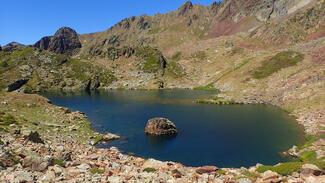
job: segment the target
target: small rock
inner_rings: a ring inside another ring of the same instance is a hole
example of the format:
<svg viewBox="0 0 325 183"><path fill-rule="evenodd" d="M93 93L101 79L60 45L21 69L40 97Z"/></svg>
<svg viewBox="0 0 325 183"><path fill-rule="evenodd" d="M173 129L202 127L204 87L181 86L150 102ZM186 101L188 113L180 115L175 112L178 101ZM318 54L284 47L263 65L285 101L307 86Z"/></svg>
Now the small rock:
<svg viewBox="0 0 325 183"><path fill-rule="evenodd" d="M110 133L108 133L103 136L103 141L110 141L115 140L120 138L120 136Z"/></svg>

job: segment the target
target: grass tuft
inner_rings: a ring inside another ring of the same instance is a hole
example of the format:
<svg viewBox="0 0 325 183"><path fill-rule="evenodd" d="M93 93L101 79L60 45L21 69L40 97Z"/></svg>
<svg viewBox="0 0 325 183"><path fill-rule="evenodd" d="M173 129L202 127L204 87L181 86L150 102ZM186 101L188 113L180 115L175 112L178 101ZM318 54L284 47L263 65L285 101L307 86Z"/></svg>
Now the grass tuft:
<svg viewBox="0 0 325 183"><path fill-rule="evenodd" d="M261 79L267 77L280 70L291 66L296 65L296 64L304 59L304 55L298 52L290 51L285 51L277 54L273 57L263 62L261 67L260 67L253 73L253 77L256 79Z"/></svg>
<svg viewBox="0 0 325 183"><path fill-rule="evenodd" d="M154 168L147 167L149 168L146 168L142 171L149 173L157 172L156 171L156 169Z"/></svg>
<svg viewBox="0 0 325 183"><path fill-rule="evenodd" d="M269 166L263 165L258 167L257 170L259 173L263 173L269 170L270 170L284 176L292 174L293 172L297 172L301 167L303 163L301 162L286 162L288 163L283 163L273 166Z"/></svg>

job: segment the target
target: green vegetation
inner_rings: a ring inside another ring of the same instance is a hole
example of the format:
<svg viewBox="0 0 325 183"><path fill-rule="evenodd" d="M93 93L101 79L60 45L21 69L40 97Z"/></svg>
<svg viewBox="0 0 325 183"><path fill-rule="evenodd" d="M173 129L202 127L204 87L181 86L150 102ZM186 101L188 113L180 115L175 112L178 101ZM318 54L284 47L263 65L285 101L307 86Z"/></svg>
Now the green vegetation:
<svg viewBox="0 0 325 183"><path fill-rule="evenodd" d="M5 68L9 66L7 62L5 61L0 61L0 67Z"/></svg>
<svg viewBox="0 0 325 183"><path fill-rule="evenodd" d="M68 77L77 79L84 82L92 79L96 76L97 76L101 83L108 84L112 83L116 78L112 73L111 71L100 68L100 67L85 61L74 59L69 59L69 61L67 62L70 67L71 65L71 70L68 74Z"/></svg>
<svg viewBox="0 0 325 183"><path fill-rule="evenodd" d="M65 164L64 160L60 159L53 159L53 164L56 165L63 167L65 166Z"/></svg>
<svg viewBox="0 0 325 183"><path fill-rule="evenodd" d="M273 57L263 62L261 67L257 68L257 70L253 73L253 77L257 79L261 79L267 77L280 70L284 68L286 68L295 65L299 62L303 60L304 56L303 54L297 52L291 51L285 51L277 54Z"/></svg>
<svg viewBox="0 0 325 183"><path fill-rule="evenodd" d="M181 67L182 66L174 61L170 61L169 63L168 61L167 68L168 73L169 73L174 76L176 77L180 77L186 74L185 73L184 69Z"/></svg>
<svg viewBox="0 0 325 183"><path fill-rule="evenodd" d="M302 162L307 163L313 164L317 166L322 169L325 169L325 160L324 158L318 159L317 156L316 152L312 150L308 150L310 151L306 151L301 154L299 158Z"/></svg>
<svg viewBox="0 0 325 183"><path fill-rule="evenodd" d="M310 135L306 134L304 138L305 140L304 144L300 146L298 146L298 150L299 150L309 147L316 141L321 137L319 137L314 135Z"/></svg>
<svg viewBox="0 0 325 183"><path fill-rule="evenodd" d="M317 158L317 155L315 151L309 150L311 151L306 151L302 153L297 161L283 163L273 166L266 166L264 165L257 168L257 171L261 173L266 172L264 171L270 170L278 173L282 175L288 175L299 170L303 164L310 163L308 164L313 164L317 166L322 169L324 169L325 167L325 160L324 158L320 159Z"/></svg>
<svg viewBox="0 0 325 183"><path fill-rule="evenodd" d="M146 72L151 73L156 72L161 69L163 65L164 59L162 55L158 49L153 48L149 46L146 46L142 47L138 47L136 50L136 56L142 59L143 59L144 62L141 69Z"/></svg>
<svg viewBox="0 0 325 183"><path fill-rule="evenodd" d="M4 145L4 143L0 138L0 145Z"/></svg>
<svg viewBox="0 0 325 183"><path fill-rule="evenodd" d="M178 51L172 55L171 59L174 61L179 61L181 59L182 53L183 52Z"/></svg>
<svg viewBox="0 0 325 183"><path fill-rule="evenodd" d="M193 89L196 90L213 91L217 91L217 90L213 85L211 82L210 84L203 86L194 87Z"/></svg>
<svg viewBox="0 0 325 183"><path fill-rule="evenodd" d="M246 170L241 172L242 174L243 175L251 180L255 181L259 176L260 175L255 172L251 172L247 170Z"/></svg>
<svg viewBox="0 0 325 183"><path fill-rule="evenodd" d="M93 174L102 174L106 171L97 167L94 167L90 169L90 172Z"/></svg>
<svg viewBox="0 0 325 183"><path fill-rule="evenodd" d="M4 113L5 112L0 112L0 126L8 126L12 124L16 124L17 122L16 120L12 115Z"/></svg>
<svg viewBox="0 0 325 183"><path fill-rule="evenodd" d="M273 166L267 166L263 165L258 167L257 170L260 173L262 173L268 170L272 170L270 171L276 172L281 175L289 175L294 172L298 171L301 167L303 163L301 162L286 162L288 163L283 163Z"/></svg>
<svg viewBox="0 0 325 183"><path fill-rule="evenodd" d="M219 169L216 171L217 174L222 175L226 175L227 172L225 170Z"/></svg>
<svg viewBox="0 0 325 183"><path fill-rule="evenodd" d="M147 167L149 168L146 168L142 171L149 173L157 172L156 171L156 169L154 168Z"/></svg>

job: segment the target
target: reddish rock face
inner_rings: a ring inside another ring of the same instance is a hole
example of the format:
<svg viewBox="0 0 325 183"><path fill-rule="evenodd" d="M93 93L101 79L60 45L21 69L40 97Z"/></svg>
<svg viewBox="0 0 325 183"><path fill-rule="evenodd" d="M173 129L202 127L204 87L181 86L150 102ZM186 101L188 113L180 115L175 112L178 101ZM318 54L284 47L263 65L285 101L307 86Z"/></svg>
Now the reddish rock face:
<svg viewBox="0 0 325 183"><path fill-rule="evenodd" d="M145 132L146 134L159 136L162 135L175 135L177 134L177 130L175 124L169 120L165 118L155 118L148 120L147 124L145 128Z"/></svg>
<svg viewBox="0 0 325 183"><path fill-rule="evenodd" d="M204 167L200 167L196 169L196 173L201 174L207 173L208 174L216 172L218 169L217 167L213 166L202 166Z"/></svg>

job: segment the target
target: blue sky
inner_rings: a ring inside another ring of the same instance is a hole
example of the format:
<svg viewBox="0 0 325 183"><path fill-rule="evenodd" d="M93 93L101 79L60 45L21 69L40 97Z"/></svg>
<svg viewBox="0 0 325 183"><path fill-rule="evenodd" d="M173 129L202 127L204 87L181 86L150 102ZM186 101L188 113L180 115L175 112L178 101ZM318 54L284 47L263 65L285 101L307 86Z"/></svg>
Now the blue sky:
<svg viewBox="0 0 325 183"><path fill-rule="evenodd" d="M108 28L122 19L127 17L146 14L151 15L157 13L165 13L176 9L187 1L185 0L3 0L0 5L0 45L4 45L12 41L16 41L25 44L32 44L42 37L47 35L51 35L59 28L63 26L68 26L74 29L79 33L88 33L106 30ZM216 0L191 0L195 4L209 5Z"/></svg>

